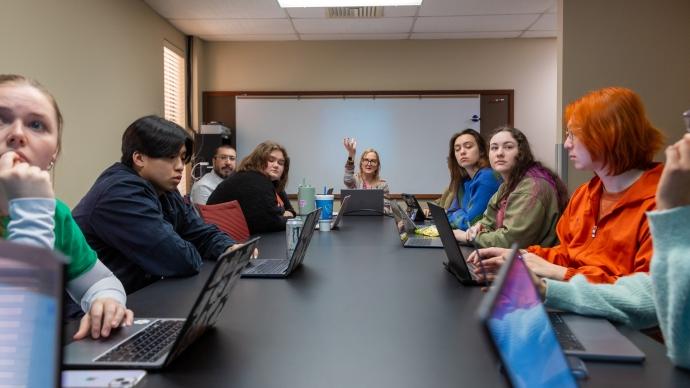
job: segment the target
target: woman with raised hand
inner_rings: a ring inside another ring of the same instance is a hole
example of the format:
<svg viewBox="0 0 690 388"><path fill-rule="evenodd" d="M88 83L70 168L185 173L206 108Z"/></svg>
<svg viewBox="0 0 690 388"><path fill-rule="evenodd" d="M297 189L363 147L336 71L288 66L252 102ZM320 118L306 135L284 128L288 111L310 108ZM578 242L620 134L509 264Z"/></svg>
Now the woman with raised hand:
<svg viewBox="0 0 690 388"><path fill-rule="evenodd" d="M450 137L447 161L451 179L448 187L436 204L446 209L449 222L454 229L465 230L482 218L490 199L497 191L501 183L500 175L491 170L485 141L477 131L468 128Z"/></svg>
<svg viewBox="0 0 690 388"><path fill-rule="evenodd" d="M388 182L380 177L381 165L379 154L374 148L368 148L363 151L359 161L359 172L355 173L354 162L356 155L356 149L357 143L354 138L344 138L343 144L348 154L347 160L345 164L343 181L346 187L350 189L379 189L383 190L384 196L384 208L387 213L390 213L390 206L388 198L389 190Z"/></svg>
<svg viewBox="0 0 690 388"><path fill-rule="evenodd" d="M648 272L652 254L652 242L646 212L655 209L655 194L663 166L652 159L663 143L662 133L649 122L640 97L630 89L619 87L610 87L591 92L572 103L566 108L565 119L567 128L564 146L575 168L593 172L595 176L576 190L558 224L557 231L560 244L551 248L542 244L531 246L522 254L530 269L539 276L556 280L569 280L578 274L584 275L587 281L597 283L614 283L619 277L638 272ZM493 272L503 263L507 250L500 248L479 250L486 268ZM470 261L477 262L477 256L472 254Z"/></svg>
<svg viewBox="0 0 690 388"><path fill-rule="evenodd" d="M26 237L21 238L22 223L35 230L34 243L53 248L71 259L67 267L67 291L85 313L74 339L82 339L90 333L93 338L108 337L114 328L133 323L133 312L125 308L126 296L122 283L98 260L95 252L88 245L81 231L72 218L69 208L59 200L50 200L53 194L47 181L47 171L53 167L60 149L63 120L56 101L44 87L34 80L18 75L0 75L0 183L5 194L0 200L0 211L2 215L2 238L27 242ZM20 237L15 233L19 225ZM17 203L23 209L18 212Z"/></svg>
<svg viewBox="0 0 690 388"><path fill-rule="evenodd" d="M480 247L509 247L515 241L522 247L536 244L551 246L557 242L555 228L558 220L567 202L567 190L564 184L556 174L534 159L528 140L520 130L510 127L500 127L494 130L490 139L489 156L492 169L502 177L503 182L489 202L483 217L476 224L466 231L454 230L456 240L465 243L474 240Z"/></svg>

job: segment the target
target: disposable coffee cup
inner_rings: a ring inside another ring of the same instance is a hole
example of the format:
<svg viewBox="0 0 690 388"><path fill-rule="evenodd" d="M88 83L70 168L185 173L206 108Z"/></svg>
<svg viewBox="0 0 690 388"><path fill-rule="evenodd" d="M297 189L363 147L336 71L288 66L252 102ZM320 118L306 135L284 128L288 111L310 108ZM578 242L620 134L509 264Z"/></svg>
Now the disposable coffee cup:
<svg viewBox="0 0 690 388"><path fill-rule="evenodd" d="M330 194L331 195L325 194L317 194L315 202L317 208L321 208L320 220L331 220L333 213L334 195Z"/></svg>
<svg viewBox="0 0 690 388"><path fill-rule="evenodd" d="M332 230L331 229L331 221L329 220L319 220L319 230L323 232Z"/></svg>

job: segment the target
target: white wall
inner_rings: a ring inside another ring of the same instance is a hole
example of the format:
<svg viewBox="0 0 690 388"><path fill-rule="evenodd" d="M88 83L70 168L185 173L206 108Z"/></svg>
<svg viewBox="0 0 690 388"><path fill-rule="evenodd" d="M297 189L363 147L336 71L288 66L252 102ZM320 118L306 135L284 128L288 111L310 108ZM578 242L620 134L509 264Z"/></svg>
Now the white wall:
<svg viewBox="0 0 690 388"><path fill-rule="evenodd" d="M184 50L185 37L140 0L68 0L52 1L30 0L2 0L0 7L0 34L3 38L0 56L0 73L20 73L35 78L54 94L65 118L62 153L56 167L55 178L56 194L70 206L74 206L86 192L101 171L119 159L121 135L126 127L138 117L149 114L163 115L162 43L164 39Z"/></svg>
<svg viewBox="0 0 690 388"><path fill-rule="evenodd" d="M531 141L535 155L550 167L555 168L554 146L558 129L556 123L557 93L557 50L556 39L497 39L491 40L387 41L287 42L205 42L203 82L205 91L252 91L435 90L515 89L515 126L523 130ZM288 150L293 158L298 157L300 152ZM445 171L445 163L436 167ZM444 148L437 151L444 154L448 151Z"/></svg>

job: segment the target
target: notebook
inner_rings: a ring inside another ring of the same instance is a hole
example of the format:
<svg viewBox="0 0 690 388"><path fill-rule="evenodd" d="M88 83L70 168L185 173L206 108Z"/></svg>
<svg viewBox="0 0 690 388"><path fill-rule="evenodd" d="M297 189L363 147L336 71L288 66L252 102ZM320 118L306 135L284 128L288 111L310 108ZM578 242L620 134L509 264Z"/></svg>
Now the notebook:
<svg viewBox="0 0 690 388"><path fill-rule="evenodd" d="M343 215L384 215L384 193L382 189L341 189L341 197L351 196L347 211Z"/></svg>
<svg viewBox="0 0 690 388"><path fill-rule="evenodd" d="M415 233L417 226L402 209L398 203L394 201L391 201L391 209L395 221L396 231L399 235L404 248L442 248L443 246L440 238L436 237L420 235Z"/></svg>
<svg viewBox="0 0 690 388"><path fill-rule="evenodd" d="M294 270L300 266L303 261L320 215L321 209L317 209L307 214L296 245L291 256L287 258L279 259L271 259L261 258L252 260L242 273L242 277L249 278L287 278Z"/></svg>
<svg viewBox="0 0 690 388"><path fill-rule="evenodd" d="M553 312L546 313L542 305L527 268L520 255L511 255L503 266L498 276L496 290L505 289L497 292L510 294L510 298L503 298L503 303L511 309L520 313L524 318L533 315L538 317L539 321L548 320L548 329L553 332L564 352L568 355L573 355L585 360L628 362L643 362L645 355L633 343L624 336L606 319L587 317L569 313Z"/></svg>
<svg viewBox="0 0 690 388"><path fill-rule="evenodd" d="M229 297L229 293L239 277L242 270L247 264L259 238L255 237L246 242L243 246L233 252L227 252L220 256L197 298L189 314L186 319L171 318L146 318L136 317L132 326L124 327L112 332L110 338L95 340L89 338L72 342L63 349L63 365L68 368L121 368L160 369L167 366L208 329L214 326Z"/></svg>
<svg viewBox="0 0 690 388"><path fill-rule="evenodd" d="M482 301L479 310L479 318L492 348L500 360L505 374L511 386L529 388L552 387L566 388L578 386L570 368L528 272L521 259L515 259L517 248L515 246L502 268L494 285Z"/></svg>
<svg viewBox="0 0 690 388"><path fill-rule="evenodd" d="M474 286L486 284L483 280L480 281L474 271L476 267L466 261L474 249L471 247L459 244L456 240L444 209L432 203L429 203L429 208L437 228L441 240L448 259L444 264L447 270L456 277L461 284Z"/></svg>
<svg viewBox="0 0 690 388"><path fill-rule="evenodd" d="M65 259L51 251L0 240L0 350L0 387L59 387L60 377L62 299L64 287L63 279Z"/></svg>

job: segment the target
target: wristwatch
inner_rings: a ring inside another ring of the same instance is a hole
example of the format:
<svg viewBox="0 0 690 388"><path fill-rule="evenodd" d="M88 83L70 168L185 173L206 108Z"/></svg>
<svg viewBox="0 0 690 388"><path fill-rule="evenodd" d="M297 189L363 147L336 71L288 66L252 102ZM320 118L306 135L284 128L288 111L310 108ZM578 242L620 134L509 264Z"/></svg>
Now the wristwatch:
<svg viewBox="0 0 690 388"><path fill-rule="evenodd" d="M348 162L353 162L353 158L348 156L347 161Z"/></svg>

